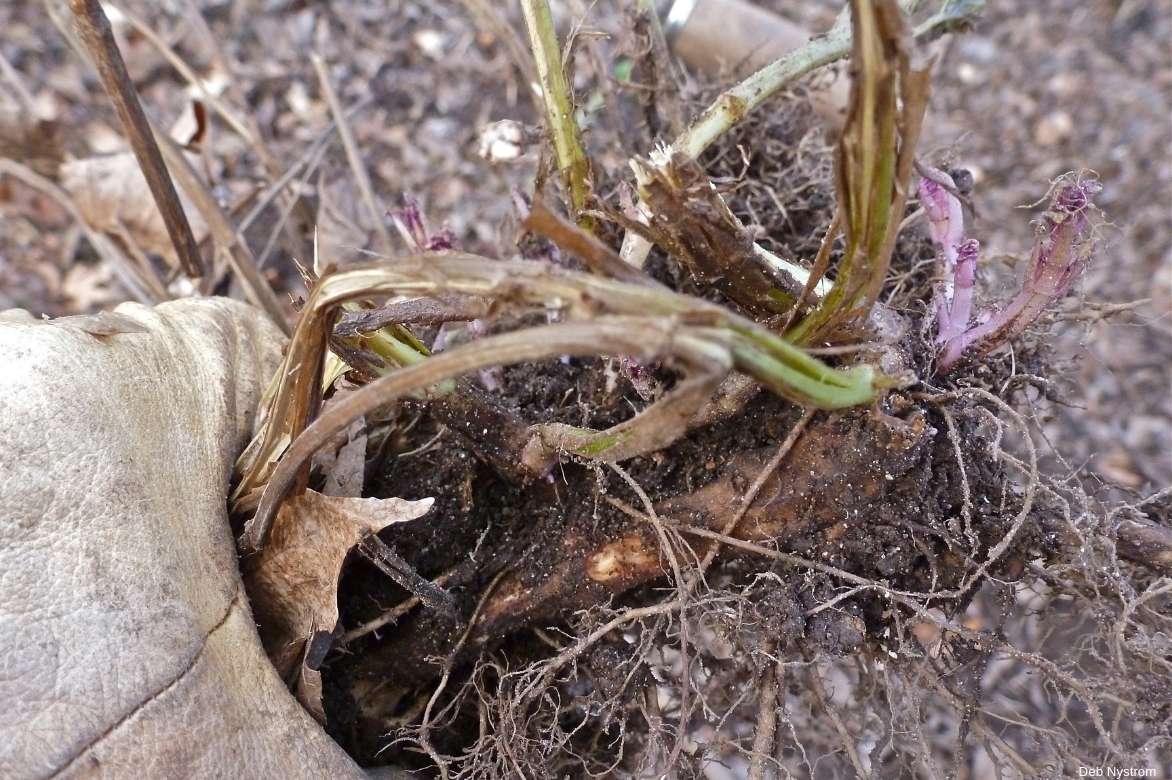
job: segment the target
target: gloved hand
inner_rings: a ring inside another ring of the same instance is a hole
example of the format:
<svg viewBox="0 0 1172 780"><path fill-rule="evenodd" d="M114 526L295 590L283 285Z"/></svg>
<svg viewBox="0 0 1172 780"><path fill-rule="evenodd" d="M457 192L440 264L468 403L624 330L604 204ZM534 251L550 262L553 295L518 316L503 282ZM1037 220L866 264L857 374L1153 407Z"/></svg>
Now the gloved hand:
<svg viewBox="0 0 1172 780"><path fill-rule="evenodd" d="M282 337L255 309L225 299L170 302L153 309L127 303L102 320L39 321L22 312L0 313L0 666L0 777L361 778L364 774L294 700L264 654L243 589L225 508L233 460L251 435L255 408L280 356Z"/></svg>

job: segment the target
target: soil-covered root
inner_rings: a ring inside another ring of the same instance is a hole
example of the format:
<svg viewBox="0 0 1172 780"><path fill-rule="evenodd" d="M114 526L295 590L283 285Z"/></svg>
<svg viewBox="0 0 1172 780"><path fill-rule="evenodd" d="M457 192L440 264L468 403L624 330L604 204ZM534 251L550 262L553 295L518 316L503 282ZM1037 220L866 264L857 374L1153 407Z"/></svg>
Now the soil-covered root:
<svg viewBox="0 0 1172 780"><path fill-rule="evenodd" d="M992 546L1006 526L1000 512L973 518L970 540L958 523L967 496L942 421L930 422L934 413L909 406L902 418L863 411L815 417L772 472L766 468L777 446L714 453L682 444L664 457L682 472L694 467L710 481L697 489L673 494L670 478L649 488L663 497L653 500L614 475L566 464L555 491L545 482L505 499L514 506L554 505L558 511L533 512L531 527L504 535L506 550L485 539L476 557L488 563L461 596L466 623L455 624L437 612L416 612L403 619L392 635L335 666L343 685L360 697L377 683L381 695L355 703L362 714L348 719L359 743L372 751L381 746L407 691L431 689L445 669L463 675L478 657L532 658L538 664L550 648L533 646L531 631L560 623L577 612L592 613L608 603L622 603L638 611L658 601L659 585L675 583L682 599L702 602L709 587L699 564L709 555L720 555L712 578L742 583L778 569L821 582L813 591L797 587L812 608L843 586L876 595L869 607L817 611L795 631L834 655L860 648L867 637L880 637L895 617L879 595L887 588L924 597L924 604L955 609L975 591L960 591L971 561ZM968 495L994 496L1002 489L997 469L977 469L968 474ZM753 484L756 496L730 529L729 518ZM757 599L772 600L770 583L756 584ZM634 465L632 481L655 475ZM435 571L435 561L420 561L422 571ZM757 424L752 414L732 424ZM711 454L723 462L711 470ZM393 704L381 712L375 701ZM574 655L590 654L585 646Z"/></svg>

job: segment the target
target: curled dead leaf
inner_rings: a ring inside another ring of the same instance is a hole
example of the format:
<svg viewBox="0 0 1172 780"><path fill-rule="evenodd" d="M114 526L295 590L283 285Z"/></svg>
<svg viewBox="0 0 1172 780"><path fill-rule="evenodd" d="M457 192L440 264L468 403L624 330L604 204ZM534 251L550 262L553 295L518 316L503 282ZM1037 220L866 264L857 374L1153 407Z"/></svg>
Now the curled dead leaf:
<svg viewBox="0 0 1172 780"><path fill-rule="evenodd" d="M382 499L327 496L311 490L284 503L274 524L270 540L261 553L246 562L244 581L259 625L262 642L279 673L294 684L295 691L309 711L321 719L321 688L315 669L323 659L339 617L337 602L338 584L345 558L366 534L375 533L389 525L415 519L429 512L434 500L430 498L414 501L397 498Z"/></svg>

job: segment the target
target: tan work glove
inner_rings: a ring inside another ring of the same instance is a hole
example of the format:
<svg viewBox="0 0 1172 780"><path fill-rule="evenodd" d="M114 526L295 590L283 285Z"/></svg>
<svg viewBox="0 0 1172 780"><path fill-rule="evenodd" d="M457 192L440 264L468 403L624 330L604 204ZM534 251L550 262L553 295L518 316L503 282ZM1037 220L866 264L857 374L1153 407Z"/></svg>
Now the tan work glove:
<svg viewBox="0 0 1172 780"><path fill-rule="evenodd" d="M361 778L365 775L294 700L264 654L243 589L225 509L232 462L252 432L255 407L280 355L282 336L256 311L236 301L207 299L172 302L153 309L126 303L113 316L42 323L21 312L0 314L0 699L0 778L66 777L203 778Z"/></svg>

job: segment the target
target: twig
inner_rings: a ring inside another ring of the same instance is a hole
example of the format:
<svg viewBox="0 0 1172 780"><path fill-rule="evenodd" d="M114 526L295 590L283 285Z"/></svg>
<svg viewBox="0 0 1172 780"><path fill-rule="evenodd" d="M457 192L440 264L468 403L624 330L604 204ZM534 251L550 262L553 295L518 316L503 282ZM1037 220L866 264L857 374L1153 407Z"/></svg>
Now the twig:
<svg viewBox="0 0 1172 780"><path fill-rule="evenodd" d="M402 602L388 609L377 617L362 624L342 634L337 643L339 647L343 647L357 639L372 633L389 624L394 624L403 616L422 603L419 596L413 595ZM453 571L450 570L431 580L431 584L437 587L442 587L453 576Z"/></svg>
<svg viewBox="0 0 1172 780"><path fill-rule="evenodd" d="M150 124L142 108L99 0L71 0L71 7L80 37L90 54L104 87L112 102L161 214L183 271L191 278L198 278L202 273L202 264L197 244L160 151Z"/></svg>
<svg viewBox="0 0 1172 780"><path fill-rule="evenodd" d="M490 303L482 298L470 297L456 297L442 298L420 297L387 303L378 308L344 313L335 325L333 332L337 337L351 337L379 330L385 326L398 323L422 325L436 325L448 322L470 321L487 316L490 311Z"/></svg>
<svg viewBox="0 0 1172 780"><path fill-rule="evenodd" d="M547 0L520 0L530 38L531 46L542 90L547 128L552 141L572 212L580 226L588 230L592 227L592 218L582 215L590 196L590 166L582 144L580 131L575 116L572 94L565 72Z"/></svg>
<svg viewBox="0 0 1172 780"><path fill-rule="evenodd" d="M324 61L320 55L313 53L310 58L318 78L324 96L329 107L345 150L348 161L368 211L370 219L385 252L391 252L394 246L385 222L385 210L379 205L368 174L349 126L345 112L333 87Z"/></svg>
<svg viewBox="0 0 1172 780"><path fill-rule="evenodd" d="M570 252L579 258L591 271L600 275L632 283L662 288L660 284L642 271L622 261L621 257L612 249L593 235L572 225L548 208L540 198L535 196L531 209L522 224L523 229L547 238L562 249Z"/></svg>
<svg viewBox="0 0 1172 780"><path fill-rule="evenodd" d="M374 565L397 584L412 594L428 607L443 613L455 619L457 615L453 599L450 595L436 584L425 579L416 572L414 568L376 535L372 533L363 537L358 546L359 551Z"/></svg>
<svg viewBox="0 0 1172 780"><path fill-rule="evenodd" d="M247 121L239 116L220 97L209 91L205 82L167 42L149 25L142 19L119 3L108 3L117 10L134 30L153 46L200 95L200 99L222 118L229 127L251 145L257 146L261 141L248 125Z"/></svg>
<svg viewBox="0 0 1172 780"><path fill-rule="evenodd" d="M645 21L650 47L647 56L652 68L652 82L657 89L653 93L656 113L667 116L667 132L674 134L679 133L684 121L679 92L680 77L677 64L671 54L666 33L654 0L637 0L636 6L637 12Z"/></svg>
<svg viewBox="0 0 1172 780"><path fill-rule="evenodd" d="M247 229L285 188L297 177L303 167L307 170L300 181L304 183L322 149L330 143L337 126L333 121L287 169L269 185L266 192L258 198L255 204L240 222L237 229L237 240L243 240L243 234ZM347 117L351 117L371 104L374 100L374 96L367 96L349 108L346 113Z"/></svg>

